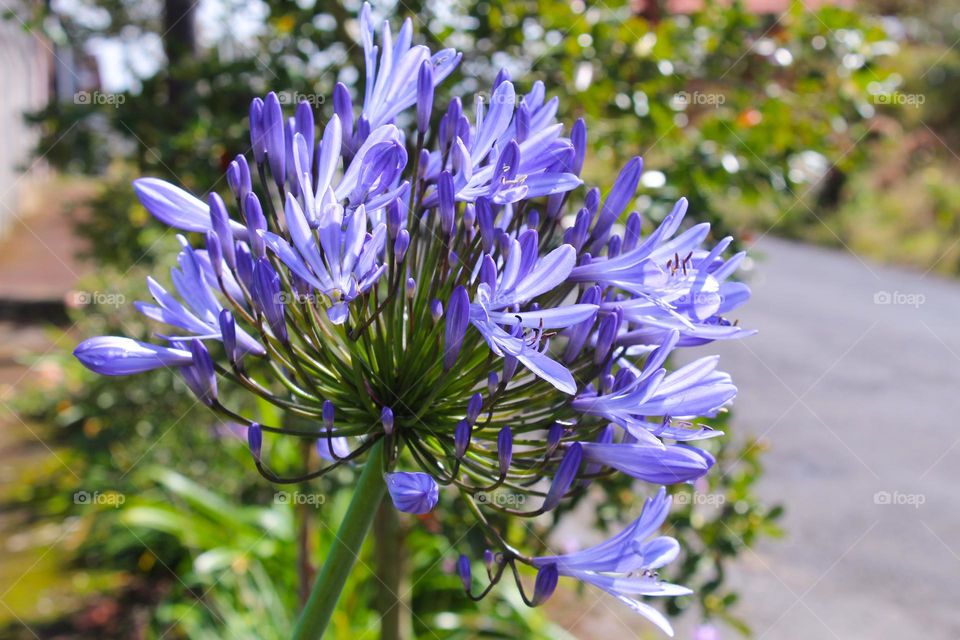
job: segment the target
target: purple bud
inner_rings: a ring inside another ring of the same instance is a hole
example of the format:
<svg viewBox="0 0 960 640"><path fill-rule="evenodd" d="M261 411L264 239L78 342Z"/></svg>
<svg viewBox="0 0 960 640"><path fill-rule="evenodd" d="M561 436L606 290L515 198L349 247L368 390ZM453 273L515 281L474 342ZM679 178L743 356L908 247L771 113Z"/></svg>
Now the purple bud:
<svg viewBox="0 0 960 640"><path fill-rule="evenodd" d="M493 89L495 90L501 84L506 81L511 81L511 76L509 72L506 68L501 68L498 72L493 83Z"/></svg>
<svg viewBox="0 0 960 640"><path fill-rule="evenodd" d="M515 114L516 140L521 143L527 139L530 129L530 111L525 102L522 101Z"/></svg>
<svg viewBox="0 0 960 640"><path fill-rule="evenodd" d="M211 267L218 280L222 279L222 270L223 258L222 251L219 239L216 233L208 230L205 234L205 244Z"/></svg>
<svg viewBox="0 0 960 640"><path fill-rule="evenodd" d="M226 179L229 187L236 197L240 197L240 171L236 161L231 161L227 168Z"/></svg>
<svg viewBox="0 0 960 640"><path fill-rule="evenodd" d="M576 441L568 448L555 473L550 487L541 509L546 512L555 508L569 489L576 478L582 459L582 445Z"/></svg>
<svg viewBox="0 0 960 640"><path fill-rule="evenodd" d="M558 423L553 423L548 429L546 441L546 456L550 456L555 451L561 440L565 432L565 427Z"/></svg>
<svg viewBox="0 0 960 640"><path fill-rule="evenodd" d="M607 252L608 258L613 258L617 257L620 253L621 243L621 239L619 235L612 235L608 243Z"/></svg>
<svg viewBox="0 0 960 640"><path fill-rule="evenodd" d="M568 341L563 356L565 362L572 363L579 355L594 326L596 313L588 319L569 328L567 332ZM584 291L579 300L580 304L599 304L601 296L601 289L597 284Z"/></svg>
<svg viewBox="0 0 960 640"><path fill-rule="evenodd" d="M452 293L447 305L443 365L445 371L450 370L458 357L469 322L470 301L466 290L462 285L456 287Z"/></svg>
<svg viewBox="0 0 960 640"><path fill-rule="evenodd" d="M391 239L395 239L400 231L403 227L403 220L400 207L401 207L401 203L400 199L395 199L387 205L387 222L388 234Z"/></svg>
<svg viewBox="0 0 960 640"><path fill-rule="evenodd" d="M479 282L487 285L492 293L496 293L497 269L493 259L490 254L485 254L482 260L479 275Z"/></svg>
<svg viewBox="0 0 960 640"><path fill-rule="evenodd" d="M471 568L471 564L469 559L466 555L460 554L457 565L457 572L466 591L469 592L471 588L472 579Z"/></svg>
<svg viewBox="0 0 960 640"><path fill-rule="evenodd" d="M456 426L454 432L454 439L455 457L460 460L465 454L469 447L472 430L471 424L462 419Z"/></svg>
<svg viewBox="0 0 960 640"><path fill-rule="evenodd" d="M551 597L557 585L559 574L557 566L554 562L539 569L535 582L534 590L534 594L531 600L532 606L538 606Z"/></svg>
<svg viewBox="0 0 960 640"><path fill-rule="evenodd" d="M266 146L263 124L263 109L264 105L263 100L258 97L252 100L249 112L251 145L255 160L258 164L262 164L265 158Z"/></svg>
<svg viewBox="0 0 960 640"><path fill-rule="evenodd" d="M563 206L567 193L560 193L558 194L552 194L547 198L546 213L547 218L552 221L558 219L563 212Z"/></svg>
<svg viewBox="0 0 960 640"><path fill-rule="evenodd" d="M246 244L240 244L236 246L236 270L237 276L251 294L252 296L256 287L253 279L254 265L253 258Z"/></svg>
<svg viewBox="0 0 960 640"><path fill-rule="evenodd" d="M420 158L418 174L416 177L420 179L424 179L426 173L429 166L430 157L430 153L427 149L423 149L420 154Z"/></svg>
<svg viewBox="0 0 960 640"><path fill-rule="evenodd" d="M227 309L222 309L219 314L218 320L221 333L221 338L225 351L230 362L235 364L240 362L241 354L237 342L235 321L231 312Z"/></svg>
<svg viewBox="0 0 960 640"><path fill-rule="evenodd" d="M325 400L322 406L322 419L326 429L332 429L334 425L335 411L335 406L331 401Z"/></svg>
<svg viewBox="0 0 960 640"><path fill-rule="evenodd" d="M405 255L410 243L410 237L409 233L406 229L402 229L399 233L394 244L394 256L395 260L398 264L403 262Z"/></svg>
<svg viewBox="0 0 960 640"><path fill-rule="evenodd" d="M382 408L381 415L381 422L383 426L384 432L388 435L392 434L394 429L394 415L391 408L386 406Z"/></svg>
<svg viewBox="0 0 960 640"><path fill-rule="evenodd" d="M386 485L394 505L399 511L419 515L429 513L437 504L439 497L439 488L434 479L428 474L417 472L393 472L386 474Z"/></svg>
<svg viewBox="0 0 960 640"><path fill-rule="evenodd" d="M469 203L464 205L463 214L461 218L463 227L468 232L468 237L471 241L475 237L476 233L475 225L476 219L476 209L475 205Z"/></svg>
<svg viewBox="0 0 960 640"><path fill-rule="evenodd" d="M199 339L193 339L186 345L192 356L192 363L181 368L181 372L185 382L197 398L207 406L213 406L217 400L218 392L215 371L212 359L204 344Z"/></svg>
<svg viewBox="0 0 960 640"><path fill-rule="evenodd" d="M238 202L242 202L246 194L252 190L251 176L248 163L244 155L238 154L228 167L227 174L227 182Z"/></svg>
<svg viewBox="0 0 960 640"><path fill-rule="evenodd" d="M261 462L262 442L262 431L260 426L256 423L251 423L247 430L247 438L249 449L254 458L257 463Z"/></svg>
<svg viewBox="0 0 960 640"><path fill-rule="evenodd" d="M643 165L641 157L634 157L622 169L603 204L596 223L591 233L591 241L590 250L595 251L606 240L609 230L635 195L639 182Z"/></svg>
<svg viewBox="0 0 960 640"><path fill-rule="evenodd" d="M356 129L353 141L354 145L358 148L363 145L370 133L370 124L367 118L361 115L356 122Z"/></svg>
<svg viewBox="0 0 960 640"><path fill-rule="evenodd" d="M536 230L539 226L540 220L540 213L536 210L531 210L527 216L527 225L528 229L532 230Z"/></svg>
<svg viewBox="0 0 960 640"><path fill-rule="evenodd" d="M475 423L482 409L483 403L483 396L479 393L475 393L468 402L466 414L466 419L468 423L473 424Z"/></svg>
<svg viewBox="0 0 960 640"><path fill-rule="evenodd" d="M439 321L443 314L443 305L441 301L437 299L433 299L429 304L431 316L434 322Z"/></svg>
<svg viewBox="0 0 960 640"><path fill-rule="evenodd" d="M241 197L252 190L252 185L251 174L248 162L246 158L243 154L238 154L233 162L235 162L239 168L240 182L240 193Z"/></svg>
<svg viewBox="0 0 960 640"><path fill-rule="evenodd" d="M267 258L260 258L256 263L254 269L254 298L257 305L275 337L283 342L287 342L288 338L284 314L284 306L281 294L279 275L275 271Z"/></svg>
<svg viewBox="0 0 960 640"><path fill-rule="evenodd" d="M597 365L605 360L617 336L622 318L622 311L619 307L616 312L607 314L602 317L599 324L594 354L594 361Z"/></svg>
<svg viewBox="0 0 960 640"><path fill-rule="evenodd" d="M302 135L307 145L307 158L313 157L315 137L315 125L313 111L311 105L306 101L300 101L297 106L294 117L294 132Z"/></svg>
<svg viewBox="0 0 960 640"><path fill-rule="evenodd" d="M425 134L428 128L433 103L434 93L433 64L428 60L422 63L420 67L418 76L417 111L417 119L418 131L421 136Z"/></svg>
<svg viewBox="0 0 960 640"><path fill-rule="evenodd" d="M634 249L637 245L641 235L642 227L642 218L638 212L632 212L628 217L625 227L623 238L622 251L625 253Z"/></svg>
<svg viewBox="0 0 960 640"><path fill-rule="evenodd" d="M488 375L487 388L488 386L488 393L491 398L495 395L497 389L499 384L498 376L496 372L490 372Z"/></svg>
<svg viewBox="0 0 960 640"><path fill-rule="evenodd" d="M571 131L571 141L574 147L575 152L573 161L570 168L571 172L579 176L583 167L587 146L587 130L585 122L581 117L574 124Z"/></svg>
<svg viewBox="0 0 960 640"><path fill-rule="evenodd" d="M600 198L600 192L598 188L594 187L588 191L584 199L584 206L591 214L595 214L599 208Z"/></svg>
<svg viewBox="0 0 960 640"><path fill-rule="evenodd" d="M462 113L462 104L459 97L455 97L449 104L447 111L440 122L438 136L441 149L445 149L449 147L455 135L457 124Z"/></svg>
<svg viewBox="0 0 960 640"><path fill-rule="evenodd" d="M349 91L346 86L338 82L335 86L333 92L333 99L334 111L340 121L342 129L342 135L345 143L352 139L353 123L353 111L352 102ZM351 153L356 150L349 144L345 145L351 148Z"/></svg>
<svg viewBox="0 0 960 640"><path fill-rule="evenodd" d="M263 135L271 174L279 189L283 191L285 175L285 161L286 157L285 138L285 125L280 102L275 92L268 92L263 104Z"/></svg>
<svg viewBox="0 0 960 640"><path fill-rule="evenodd" d="M138 341L126 337L101 336L83 340L72 353L85 367L98 374L115 376L136 374L164 367L191 365L192 359L190 351L179 348L169 348Z"/></svg>
<svg viewBox="0 0 960 640"><path fill-rule="evenodd" d="M494 553L489 549L485 549L483 553L483 559L489 575L491 573L493 568L495 557Z"/></svg>
<svg viewBox="0 0 960 640"><path fill-rule="evenodd" d="M519 362L517 358L513 356L508 355L504 357L503 373L502 378L502 384L506 387L512 379L517 369Z"/></svg>
<svg viewBox="0 0 960 640"><path fill-rule="evenodd" d="M208 203L210 214L212 230L217 234L222 252L223 257L232 270L236 265L234 241L228 213L225 205L221 197L213 191L208 197Z"/></svg>
<svg viewBox="0 0 960 640"><path fill-rule="evenodd" d="M265 246L263 238L259 235L258 231L266 230L267 224L259 200L255 194L252 192L248 193L244 201L243 211L249 233L249 244L254 255L259 258L264 256L265 252Z"/></svg>
<svg viewBox="0 0 960 640"><path fill-rule="evenodd" d="M497 437L498 453L498 459L499 471L502 478L506 475L512 460L512 453L513 443L512 430L508 427L503 427L499 432Z"/></svg>
<svg viewBox="0 0 960 640"><path fill-rule="evenodd" d="M439 204L438 206L441 229L445 237L449 238L453 231L455 219L455 193L453 179L452 175L446 171L440 173L437 183L437 187Z"/></svg>
<svg viewBox="0 0 960 640"><path fill-rule="evenodd" d="M406 283L406 293L407 297L411 299L415 296L416 292L416 282L414 278L408 276Z"/></svg>

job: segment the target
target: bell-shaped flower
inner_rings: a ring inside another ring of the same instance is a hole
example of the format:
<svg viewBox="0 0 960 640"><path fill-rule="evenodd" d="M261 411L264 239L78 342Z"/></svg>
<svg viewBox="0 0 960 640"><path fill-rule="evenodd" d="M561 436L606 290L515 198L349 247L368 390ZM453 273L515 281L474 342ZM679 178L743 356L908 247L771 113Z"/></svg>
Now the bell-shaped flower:
<svg viewBox="0 0 960 640"><path fill-rule="evenodd" d="M73 354L87 368L101 375L119 376L140 373L164 367L184 366L193 363L192 354L187 349L171 348L150 344L124 337L108 336L101 336L85 340L76 347Z"/></svg>
<svg viewBox="0 0 960 640"><path fill-rule="evenodd" d="M439 487L431 475L419 472L393 472L386 474L386 485L394 506L402 512L420 515L430 512L436 505L439 499Z"/></svg>
<svg viewBox="0 0 960 640"><path fill-rule="evenodd" d="M693 592L684 587L660 581L656 571L674 560L679 553L679 545L674 538L665 536L651 537L666 519L672 501L661 487L655 496L646 500L641 516L615 536L595 546L565 555L537 557L533 559L534 565L540 567L555 565L560 575L575 578L604 590L645 617L669 635L673 636L673 630L667 618L655 608L638 598L649 596L672 596L687 595Z"/></svg>

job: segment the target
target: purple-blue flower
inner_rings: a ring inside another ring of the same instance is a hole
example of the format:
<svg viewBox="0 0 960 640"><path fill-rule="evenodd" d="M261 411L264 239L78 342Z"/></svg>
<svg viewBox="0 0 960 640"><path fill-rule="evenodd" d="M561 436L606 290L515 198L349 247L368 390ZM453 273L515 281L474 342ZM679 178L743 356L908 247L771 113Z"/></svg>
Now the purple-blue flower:
<svg viewBox="0 0 960 640"><path fill-rule="evenodd" d="M394 472L386 474L386 483L388 492L395 507L402 512L420 515L425 514L433 510L439 499L439 487L431 475L418 472Z"/></svg>
<svg viewBox="0 0 960 640"><path fill-rule="evenodd" d="M77 346L73 353L86 367L99 374L115 376L136 374L164 367L184 366L192 363L193 359L190 351L179 348L170 348L137 341L126 337L104 336L87 339Z"/></svg>
<svg viewBox="0 0 960 640"><path fill-rule="evenodd" d="M685 589L660 582L655 571L676 556L679 545L670 538L651 538L671 504L661 489L631 526L601 545L572 554L531 559L501 537L509 519L553 511L613 473L658 486L700 479L714 464L709 439L721 436L708 422L734 400L738 388L709 353L677 368L668 359L675 349L751 335L730 317L751 295L735 274L744 254L726 255L732 239L711 242L708 224L688 224L684 199L648 234L635 197L644 166L640 157L629 160L608 189L582 187L589 135L584 120L568 126L557 121L558 102L541 82L515 84L503 69L487 92L437 105L438 87L460 63L460 53L417 45L409 19L395 34L387 22L376 30L370 7L365 4L358 20L366 80L354 91L338 82L320 115L306 102L287 108L274 91L252 99L249 114L251 153L231 160L221 192L198 196L157 178L139 178L133 188L145 208L158 220L181 232L176 264L167 278L146 280L152 301L136 303L141 314L157 324L153 344L111 335L82 341L74 353L91 371L126 376L165 367L177 370L198 399L229 420L246 426L256 470L273 483L298 483L353 464L374 465L398 511L415 514L431 513L439 503L440 487L481 525L489 581L514 578L525 602L534 607L549 598L560 575L596 584L668 631L666 620L638 596L687 594ZM274 475L262 447L263 434L300 440L317 451L290 477ZM465 589L473 596L469 557L458 562ZM530 595L519 577L537 570ZM247 418L244 411L267 404L273 409ZM260 422L262 415L278 415L275 425Z"/></svg>
<svg viewBox="0 0 960 640"><path fill-rule="evenodd" d="M663 536L651 538L667 517L672 500L661 487L654 497L647 500L640 516L631 524L613 537L595 546L565 555L536 557L532 561L537 567L556 566L560 575L575 578L604 590L655 624L669 635L673 636L673 629L665 616L652 606L642 601L637 597L686 595L692 593L689 589L660 580L657 571L674 560L679 552L679 545L674 538Z"/></svg>

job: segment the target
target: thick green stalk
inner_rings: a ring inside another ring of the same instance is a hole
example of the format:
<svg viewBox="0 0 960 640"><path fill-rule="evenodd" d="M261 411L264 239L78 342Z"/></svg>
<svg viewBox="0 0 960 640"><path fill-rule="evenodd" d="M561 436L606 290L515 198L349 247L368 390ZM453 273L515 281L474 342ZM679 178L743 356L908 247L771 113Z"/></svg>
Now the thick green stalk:
<svg viewBox="0 0 960 640"><path fill-rule="evenodd" d="M401 530L397 511L388 497L384 497L374 520L375 564L378 580L377 609L381 617L380 640L403 640L411 636L407 631L410 623L408 615L409 611L400 592L403 588L404 566L403 534Z"/></svg>
<svg viewBox="0 0 960 640"><path fill-rule="evenodd" d="M354 565L378 507L385 493L383 443L382 437L369 450L367 462L358 480L353 497L324 564L301 614L293 636L293 640L314 640L322 637L351 570Z"/></svg>

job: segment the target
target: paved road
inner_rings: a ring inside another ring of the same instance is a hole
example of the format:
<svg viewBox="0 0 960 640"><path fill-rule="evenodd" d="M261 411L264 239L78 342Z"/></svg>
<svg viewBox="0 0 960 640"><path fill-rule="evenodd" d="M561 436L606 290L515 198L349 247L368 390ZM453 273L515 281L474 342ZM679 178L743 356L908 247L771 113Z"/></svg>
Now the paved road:
<svg viewBox="0 0 960 640"><path fill-rule="evenodd" d="M740 430L763 435L771 445L761 495L785 503L787 540L762 544L755 554L748 552L733 578L743 592L742 612L760 637L778 640L828 638L877 640L922 637L928 640L960 638L960 495L957 491L960 462L960 283L939 277L873 265L843 251L809 247L765 238L754 251L763 254L753 273L754 298L742 313L741 322L762 332L747 341L720 345L721 361L741 388L734 419Z"/></svg>
<svg viewBox="0 0 960 640"><path fill-rule="evenodd" d="M683 353L684 360L715 351L740 388L734 412L734 432L761 435L771 447L765 458L767 471L758 492L767 500L786 504L786 540L764 542L754 551L746 551L731 574L731 583L742 592L739 612L763 640L900 640L907 638L960 639L960 492L960 282L867 263L845 251L817 248L765 237L751 253L759 258L749 278L755 295L739 316L744 325L760 329L759 334L745 341L716 344ZM635 619L618 603L587 591L580 602L570 604L570 616L554 615L579 637L653 638L651 626ZM677 638L690 638L697 620L682 620L677 626ZM732 630L722 630L725 640L740 637Z"/></svg>

